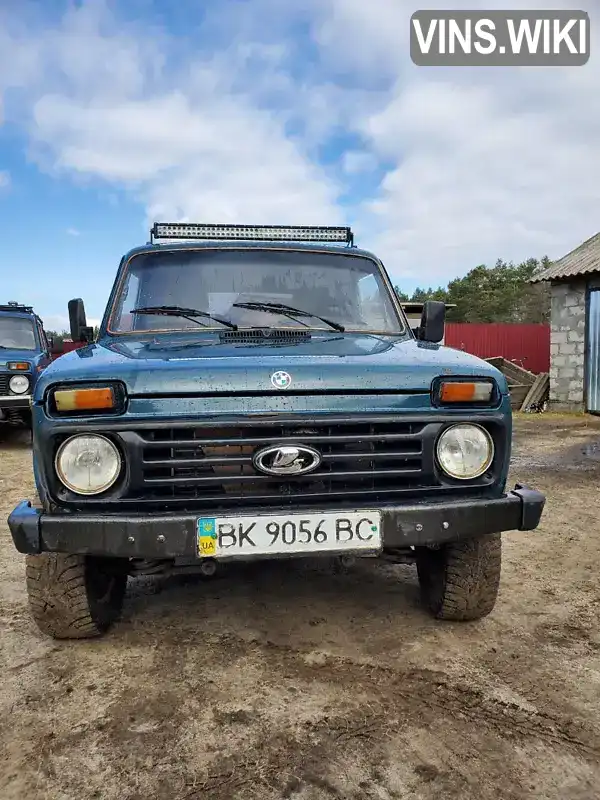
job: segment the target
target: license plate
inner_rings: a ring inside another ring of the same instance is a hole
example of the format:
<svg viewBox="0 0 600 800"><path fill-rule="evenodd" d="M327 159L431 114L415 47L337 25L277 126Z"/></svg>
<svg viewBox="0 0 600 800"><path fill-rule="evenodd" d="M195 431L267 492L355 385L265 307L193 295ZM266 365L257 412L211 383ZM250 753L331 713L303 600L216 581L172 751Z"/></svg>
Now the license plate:
<svg viewBox="0 0 600 800"><path fill-rule="evenodd" d="M215 557L266 556L298 553L309 555L314 553L359 551L372 552L381 550L381 512L368 511L335 512L316 514L295 514L225 517L204 517L197 520L197 533L198 555L202 557Z"/></svg>

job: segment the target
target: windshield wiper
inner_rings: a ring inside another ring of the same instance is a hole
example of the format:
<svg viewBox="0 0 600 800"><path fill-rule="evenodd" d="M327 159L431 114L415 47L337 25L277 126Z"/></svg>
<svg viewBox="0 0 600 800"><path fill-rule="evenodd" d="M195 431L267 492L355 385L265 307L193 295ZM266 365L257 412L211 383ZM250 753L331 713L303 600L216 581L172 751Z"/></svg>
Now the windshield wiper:
<svg viewBox="0 0 600 800"><path fill-rule="evenodd" d="M313 317L320 320L332 328L341 332L345 331L344 326L312 312L296 308L285 304L266 302L244 302L240 303L233 303L233 307L276 313L281 313L282 315L291 317L300 316Z"/></svg>
<svg viewBox="0 0 600 800"><path fill-rule="evenodd" d="M182 317L204 327L207 326L195 318L199 317L218 322L233 330L237 330L238 326L230 321L225 319L197 309L175 306L161 305L163 306L151 306L132 309L130 313L135 314L151 314Z"/></svg>

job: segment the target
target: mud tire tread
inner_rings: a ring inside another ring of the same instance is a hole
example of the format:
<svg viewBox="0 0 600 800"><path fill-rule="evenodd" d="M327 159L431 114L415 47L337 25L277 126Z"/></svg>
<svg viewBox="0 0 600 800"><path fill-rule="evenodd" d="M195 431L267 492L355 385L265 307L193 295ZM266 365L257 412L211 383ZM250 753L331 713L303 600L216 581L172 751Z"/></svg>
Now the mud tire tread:
<svg viewBox="0 0 600 800"><path fill-rule="evenodd" d="M41 632L56 639L80 639L102 636L119 616L122 608L128 573L120 565L111 564L105 560L76 554L45 553L26 556L26 581L31 613ZM98 581L100 577L104 583L104 591L100 595Z"/></svg>
<svg viewBox="0 0 600 800"><path fill-rule="evenodd" d="M496 604L501 574L501 534L497 533L447 544L437 550L421 549L417 556L417 568L423 602L433 616L439 619L458 621L478 620L490 614Z"/></svg>

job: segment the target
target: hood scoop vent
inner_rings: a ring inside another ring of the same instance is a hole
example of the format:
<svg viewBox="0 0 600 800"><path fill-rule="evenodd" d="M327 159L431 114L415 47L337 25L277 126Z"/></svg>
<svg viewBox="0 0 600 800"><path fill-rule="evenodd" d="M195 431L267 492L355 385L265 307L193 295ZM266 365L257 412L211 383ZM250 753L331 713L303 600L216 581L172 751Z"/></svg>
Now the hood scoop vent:
<svg viewBox="0 0 600 800"><path fill-rule="evenodd" d="M269 329L233 330L227 330L219 333L219 337L222 342L235 343L263 344L272 342L278 344L285 343L305 342L311 340L311 335L309 331L289 329Z"/></svg>

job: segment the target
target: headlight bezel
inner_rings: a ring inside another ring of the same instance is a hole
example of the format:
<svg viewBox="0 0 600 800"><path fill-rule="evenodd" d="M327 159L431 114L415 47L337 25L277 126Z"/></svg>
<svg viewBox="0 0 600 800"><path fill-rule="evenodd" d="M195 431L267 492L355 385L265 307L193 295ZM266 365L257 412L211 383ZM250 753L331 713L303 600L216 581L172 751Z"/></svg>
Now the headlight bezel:
<svg viewBox="0 0 600 800"><path fill-rule="evenodd" d="M483 425L479 423L466 420L461 420L447 425L440 431L435 443L434 450L434 454L436 466L444 480L456 481L462 484L479 480L492 470L497 452L496 444L492 433ZM451 431L464 427L477 429L483 433L488 445L488 455L486 461L482 463L481 468L474 473L467 476L463 476L451 473L443 466L443 462L440 458L440 446L445 438Z"/></svg>
<svg viewBox="0 0 600 800"><path fill-rule="evenodd" d="M23 373L14 373L10 378L8 382L8 386L9 390L13 395L21 397L27 395L27 393L31 391L31 379L27 374ZM22 391L18 391L14 389L13 385L13 381L20 379L26 381L26 385Z"/></svg>
<svg viewBox="0 0 600 800"><path fill-rule="evenodd" d="M52 461L54 470L54 476L62 490L68 492L78 498L95 498L115 490L122 477L126 467L126 459L120 447L111 437L96 431L80 432L64 437L58 445ZM64 470L61 466L60 460L67 446L74 441L83 438L95 438L108 443L116 455L117 459L117 467L111 481L103 484L102 488L91 491L87 491L75 488L75 484L66 479Z"/></svg>

